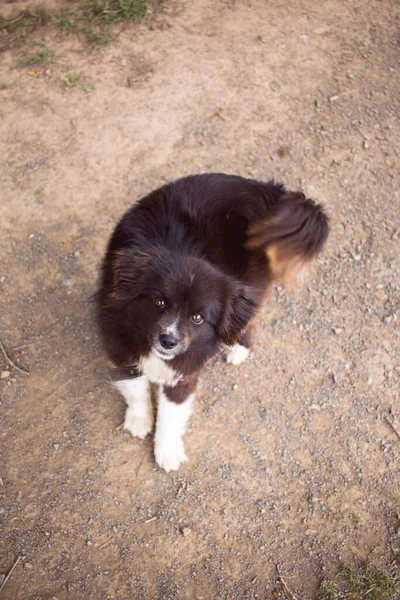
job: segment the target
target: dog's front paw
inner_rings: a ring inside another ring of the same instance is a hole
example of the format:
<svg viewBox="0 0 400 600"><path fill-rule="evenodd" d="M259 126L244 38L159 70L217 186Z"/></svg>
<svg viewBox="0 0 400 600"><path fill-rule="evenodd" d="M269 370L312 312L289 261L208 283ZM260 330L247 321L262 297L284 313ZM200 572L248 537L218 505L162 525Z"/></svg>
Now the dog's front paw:
<svg viewBox="0 0 400 600"><path fill-rule="evenodd" d="M130 432L134 437L138 437L143 439L151 432L153 425L153 415L149 414L145 416L140 416L136 415L132 409L128 408L126 412L124 424L124 429Z"/></svg>
<svg viewBox="0 0 400 600"><path fill-rule="evenodd" d="M236 366L239 365L245 361L249 354L249 349L239 344L236 344L230 348L228 352L226 357L226 361L231 364Z"/></svg>
<svg viewBox="0 0 400 600"><path fill-rule="evenodd" d="M172 440L155 443L155 456L157 464L168 473L169 471L178 470L182 462L186 461L187 457L184 450L182 439L175 439Z"/></svg>

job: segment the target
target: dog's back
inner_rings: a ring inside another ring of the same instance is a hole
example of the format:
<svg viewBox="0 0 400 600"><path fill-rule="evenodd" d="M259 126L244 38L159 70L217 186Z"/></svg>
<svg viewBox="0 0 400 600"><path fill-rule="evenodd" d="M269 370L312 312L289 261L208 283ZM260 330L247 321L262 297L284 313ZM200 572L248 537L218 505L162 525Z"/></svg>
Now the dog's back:
<svg viewBox="0 0 400 600"><path fill-rule="evenodd" d="M151 245L189 255L204 257L224 271L248 283L263 287L269 281L294 275L320 252L328 236L328 220L321 206L308 199L301 193L288 193L283 186L272 181L262 182L224 174L205 174L186 177L159 188L135 204L125 215L116 229L111 239L108 252L109 257L120 249L128 246L147 247Z"/></svg>

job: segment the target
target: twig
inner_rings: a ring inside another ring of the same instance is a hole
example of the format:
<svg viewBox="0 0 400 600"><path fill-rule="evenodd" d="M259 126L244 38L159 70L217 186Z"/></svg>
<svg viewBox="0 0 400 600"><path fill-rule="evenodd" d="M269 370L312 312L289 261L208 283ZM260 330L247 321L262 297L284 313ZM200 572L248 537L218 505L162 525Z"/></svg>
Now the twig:
<svg viewBox="0 0 400 600"><path fill-rule="evenodd" d="M297 598L291 591L287 585L281 573L280 568L278 562L276 566L277 570L279 579L282 584L284 588L285 592L287 592L292 600L297 600Z"/></svg>
<svg viewBox="0 0 400 600"><path fill-rule="evenodd" d="M399 440L400 442L400 435L388 418L384 415L384 419L396 436Z"/></svg>
<svg viewBox="0 0 400 600"><path fill-rule="evenodd" d="M71 379L69 379L56 389L51 392L46 398L46 402L57 393L61 391L63 389L70 383Z"/></svg>
<svg viewBox="0 0 400 600"><path fill-rule="evenodd" d="M21 350L31 346L35 344L32 342L30 343L24 344L17 346L13 347L12 350L15 351Z"/></svg>
<svg viewBox="0 0 400 600"><path fill-rule="evenodd" d="M3 581L0 587L0 594L11 576L14 570L20 561L22 557L20 556L18 556L15 562L6 576Z"/></svg>
<svg viewBox="0 0 400 600"><path fill-rule="evenodd" d="M27 375L31 374L26 370L19 367L11 360L6 351L3 344L0 339L0 348L3 355L5 359L7 364L19 372L23 374Z"/></svg>
<svg viewBox="0 0 400 600"><path fill-rule="evenodd" d="M154 516L153 517L149 519L144 522L146 524L154 521L158 518L155 516Z"/></svg>
<svg viewBox="0 0 400 600"><path fill-rule="evenodd" d="M363 134L363 132L357 127L355 127L356 130L365 141L369 141L369 138Z"/></svg>
<svg viewBox="0 0 400 600"><path fill-rule="evenodd" d="M215 119L213 118L219 117L221 120L226 121L225 117L222 115L220 111L217 111L211 115L210 118L211 119Z"/></svg>
<svg viewBox="0 0 400 600"><path fill-rule="evenodd" d="M102 544L103 545L98 546L99 551L100 550L107 546L107 545L115 539L113 536L112 538L111 538Z"/></svg>
<svg viewBox="0 0 400 600"><path fill-rule="evenodd" d="M118 431L123 427L124 423L123 421L122 423L119 423L121 424L117 426L114 431Z"/></svg>

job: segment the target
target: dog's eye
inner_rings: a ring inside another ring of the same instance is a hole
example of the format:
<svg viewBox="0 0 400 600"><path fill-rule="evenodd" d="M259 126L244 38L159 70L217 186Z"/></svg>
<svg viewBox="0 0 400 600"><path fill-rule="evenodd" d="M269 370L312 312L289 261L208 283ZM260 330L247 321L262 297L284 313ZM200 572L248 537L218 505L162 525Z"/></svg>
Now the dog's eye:
<svg viewBox="0 0 400 600"><path fill-rule="evenodd" d="M204 318L202 314L198 313L193 315L192 315L191 319L196 325L200 325L204 322Z"/></svg>
<svg viewBox="0 0 400 600"><path fill-rule="evenodd" d="M164 299L160 297L156 297L153 302L155 306L159 308L163 308L165 307L165 303Z"/></svg>

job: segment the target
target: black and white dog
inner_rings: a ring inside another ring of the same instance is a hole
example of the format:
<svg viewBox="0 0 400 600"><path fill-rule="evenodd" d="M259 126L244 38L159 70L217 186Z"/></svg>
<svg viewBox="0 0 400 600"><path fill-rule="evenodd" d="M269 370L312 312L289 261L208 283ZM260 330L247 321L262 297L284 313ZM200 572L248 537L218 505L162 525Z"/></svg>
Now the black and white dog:
<svg viewBox="0 0 400 600"><path fill-rule="evenodd" d="M155 437L155 457L158 465L167 471L176 470L186 458L182 438L192 411L197 379L204 364L224 347L227 351L227 361L238 365L248 356L249 328L272 282L299 275L322 249L328 235L328 220L322 208L300 193L287 192L283 186L222 174L203 174L184 178L164 186L137 202L122 218L111 237L103 264L99 290L96 295L96 316L104 348L114 366L116 385L128 404L124 426L134 436L143 438L151 432L153 425L153 410L149 383L159 384L158 404Z"/></svg>

